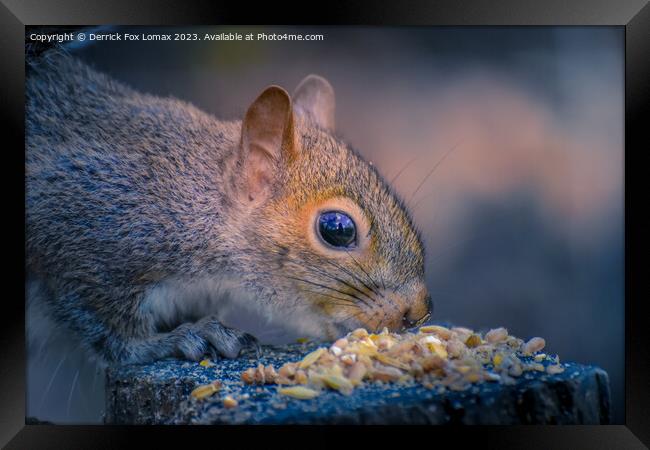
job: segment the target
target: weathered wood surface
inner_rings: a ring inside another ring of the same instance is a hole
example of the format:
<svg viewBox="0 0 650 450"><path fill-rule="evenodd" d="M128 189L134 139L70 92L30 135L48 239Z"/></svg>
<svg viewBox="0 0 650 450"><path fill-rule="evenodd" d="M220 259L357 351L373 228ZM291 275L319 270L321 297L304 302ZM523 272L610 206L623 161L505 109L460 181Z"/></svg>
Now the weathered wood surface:
<svg viewBox="0 0 650 450"><path fill-rule="evenodd" d="M565 372L554 375L533 371L524 373L515 385L508 386L485 382L465 391L439 393L416 384L407 386L370 384L356 389L350 397L330 390L311 400L297 400L278 394L276 386L247 386L240 381L241 371L260 362L278 367L288 361L297 361L316 345L295 344L284 347L266 347L260 360L248 353L235 360L219 360L214 367L202 367L197 363L175 360L160 361L149 365L133 365L109 370L107 374L107 404L105 422L113 424L454 424L607 424L610 420L610 393L607 373L600 368L564 362ZM205 400L197 401L188 396L194 387L216 380L223 381L222 391ZM225 409L221 401L226 394L239 400L237 409Z"/></svg>

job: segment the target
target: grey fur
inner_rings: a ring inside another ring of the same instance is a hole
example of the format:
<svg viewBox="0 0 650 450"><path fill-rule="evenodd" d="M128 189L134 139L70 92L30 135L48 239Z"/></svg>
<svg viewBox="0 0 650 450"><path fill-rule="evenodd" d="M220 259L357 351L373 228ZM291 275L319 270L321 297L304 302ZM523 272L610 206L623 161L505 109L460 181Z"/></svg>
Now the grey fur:
<svg viewBox="0 0 650 450"><path fill-rule="evenodd" d="M173 279L187 285L227 277L235 280L261 304L282 315L305 314L324 326L351 328L355 320L328 317L301 298L302 292L286 275L299 275L316 281L320 275L304 268L315 266L333 275L342 273L281 227L274 226L281 214L292 214L285 202L273 201L252 211L232 200L242 162L239 121L220 121L183 101L142 94L97 72L73 57L51 50L32 62L27 78L26 171L27 269L47 289L50 312L57 323L70 328L102 362L145 362L168 356L181 356L195 360L212 351L233 358L242 347L255 341L249 334L222 326L215 315L189 319L179 314L178 321L164 330L148 312L145 300L151 288ZM288 168L278 169L272 197L276 200L289 196L298 202L307 201L316 193L339 192L356 202L372 219L372 231L376 236L375 264L364 268L375 281L381 279L383 286L410 295L423 277L423 252L420 238L403 206L376 171L341 141L307 120L298 119L296 131L302 150L301 157ZM378 300L365 311L379 322L389 305ZM341 264L361 280L358 264L348 261Z"/></svg>

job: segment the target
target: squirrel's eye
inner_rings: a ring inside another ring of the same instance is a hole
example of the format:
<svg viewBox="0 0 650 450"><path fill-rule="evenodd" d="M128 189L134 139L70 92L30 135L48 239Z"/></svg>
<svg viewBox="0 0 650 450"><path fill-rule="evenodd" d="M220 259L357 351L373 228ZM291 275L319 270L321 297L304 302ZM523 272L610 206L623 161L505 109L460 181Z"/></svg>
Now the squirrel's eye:
<svg viewBox="0 0 650 450"><path fill-rule="evenodd" d="M353 247L356 242L356 226L352 219L347 215L340 212L331 211L320 214L318 221L318 230L322 239L329 244L335 247L344 248Z"/></svg>

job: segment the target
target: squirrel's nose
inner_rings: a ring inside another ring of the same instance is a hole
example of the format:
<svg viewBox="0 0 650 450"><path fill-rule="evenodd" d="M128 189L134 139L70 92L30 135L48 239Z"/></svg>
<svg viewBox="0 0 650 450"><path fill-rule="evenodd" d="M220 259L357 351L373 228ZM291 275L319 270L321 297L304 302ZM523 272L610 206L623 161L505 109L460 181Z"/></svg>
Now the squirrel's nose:
<svg viewBox="0 0 650 450"><path fill-rule="evenodd" d="M381 298L386 300L382 305L382 310L369 317L367 325L374 330L381 330L385 327L392 331L397 332L424 324L430 318L433 308L433 304L426 288L423 284L415 290L415 294L409 293L404 294L392 292L388 292Z"/></svg>
<svg viewBox="0 0 650 450"><path fill-rule="evenodd" d="M420 297L413 307L407 309L402 319L402 328L407 329L422 325L430 318L433 311L433 303L431 297L425 289L419 296Z"/></svg>

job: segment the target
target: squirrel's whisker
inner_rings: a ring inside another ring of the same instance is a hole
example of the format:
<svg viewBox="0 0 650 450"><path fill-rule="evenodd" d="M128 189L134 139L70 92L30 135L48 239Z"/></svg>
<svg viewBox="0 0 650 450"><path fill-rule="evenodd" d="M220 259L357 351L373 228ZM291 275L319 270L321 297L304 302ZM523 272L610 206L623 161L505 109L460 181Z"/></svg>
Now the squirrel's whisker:
<svg viewBox="0 0 650 450"><path fill-rule="evenodd" d="M322 296L334 299L341 301L346 303L339 303L331 302L331 304L333 304L343 306L354 307L359 308L359 307L356 303L346 299L316 291L307 289L303 289L304 292L308 292L316 294Z"/></svg>
<svg viewBox="0 0 650 450"><path fill-rule="evenodd" d="M406 169L409 166L417 159L418 159L419 155L415 155L415 156L408 160L393 177L390 181L389 184L392 186L395 182L401 175Z"/></svg>
<svg viewBox="0 0 650 450"><path fill-rule="evenodd" d="M434 196L434 195L438 193L434 191L422 197L410 208L410 212L413 213L420 206L424 203L424 200L426 200ZM430 221L433 222L433 216ZM436 210L437 209L434 209L434 215Z"/></svg>
<svg viewBox="0 0 650 450"><path fill-rule="evenodd" d="M328 301L327 305L332 305L339 306L343 308L354 308L359 309L358 305L352 304L340 303Z"/></svg>
<svg viewBox="0 0 650 450"><path fill-rule="evenodd" d="M317 266L305 262L297 263L294 261L287 259L287 261L302 267L306 264L312 269L326 276L344 284L354 289L370 299L371 301L376 302L376 299L364 292L360 290L355 286L350 283L340 279L320 270ZM348 274L354 279L362 284L363 286L374 294L383 298L383 295L364 282L360 277L343 266L328 259L324 260L324 261ZM348 251L348 255L353 259L355 263L366 275L373 285L374 284L378 290L380 288L365 269L364 269ZM282 254L279 252L273 252L277 254Z"/></svg>
<svg viewBox="0 0 650 450"><path fill-rule="evenodd" d="M363 286L376 295L384 297L379 293L380 292L375 291L372 287L367 284L357 275L352 272L351 272L343 266L339 264L329 260L326 260L326 262L341 270L345 271L347 273L356 280L360 282ZM371 283L373 281L371 277L370 279Z"/></svg>
<svg viewBox="0 0 650 450"><path fill-rule="evenodd" d="M322 270L316 266L307 262L303 261L299 263L288 259L286 260L291 263L299 266L302 268L308 268L315 272L320 274L333 280L343 284L353 289L369 299L371 302L376 303L376 299L352 284L340 278L334 276ZM359 298L366 306L371 307L371 305L367 302ZM345 269L339 266L335 265L335 267L339 267L348 273L352 274ZM369 287L362 282L368 289ZM369 289L374 292L371 288Z"/></svg>
<svg viewBox="0 0 650 450"><path fill-rule="evenodd" d="M424 177L413 192L407 202L407 205L411 203L417 193L428 179L453 151L461 144L462 140L461 140L449 149L436 163L432 168Z"/></svg>
<svg viewBox="0 0 650 450"><path fill-rule="evenodd" d="M379 287L375 281L359 262L352 255L349 251L346 251L346 253L366 276L373 285L378 289L379 289ZM375 294L379 295L383 298L384 297L382 294L375 291L371 288L370 288ZM367 287L368 287L365 283L361 282Z"/></svg>
<svg viewBox="0 0 650 450"><path fill-rule="evenodd" d="M302 267L307 267L321 274L329 277L352 288L367 297L374 302L376 302L376 300L367 294L351 284L343 280L336 278L329 274L318 269L315 265L311 264L305 266L304 262L300 263L287 259L288 262L298 265ZM348 274L354 279L362 284L363 286L374 294L383 297L380 293L376 291L365 283L359 276L341 265L327 259L324 261ZM355 259L355 262L368 277L372 283L376 285L374 281L362 267L359 264ZM275 251L278 255L283 253ZM281 247L277 243L276 246ZM376 289L380 289L378 285Z"/></svg>
<svg viewBox="0 0 650 450"><path fill-rule="evenodd" d="M37 410L40 411L42 408L46 398L59 371L63 363L67 359L68 355L66 352L61 359L54 370L39 403Z"/></svg>
<svg viewBox="0 0 650 450"><path fill-rule="evenodd" d="M296 280L311 284L315 286L331 290L349 297L357 300L369 307L372 307L369 303L362 298L350 293L334 288L333 287L302 278L295 277L282 274L287 278ZM299 264L293 261L288 260L288 262L292 263L301 267L302 268L309 267L309 265L305 266L305 264ZM335 278L328 274L323 272L321 274L336 281L342 281ZM271 271L276 273L280 272L280 269L276 269ZM372 298L369 299L373 300Z"/></svg>
<svg viewBox="0 0 650 450"><path fill-rule="evenodd" d="M358 305L353 304L349 303L343 303L333 302L328 300L328 305L332 305L339 306L343 308L355 308L355 306L358 310Z"/></svg>
<svg viewBox="0 0 650 450"><path fill-rule="evenodd" d="M344 280L334 276L325 272L320 271L319 269L314 266L311 266L311 269L321 274L341 283L355 290L374 302L376 302L376 300L371 296L366 293L367 292L362 291L352 284Z"/></svg>
<svg viewBox="0 0 650 450"><path fill-rule="evenodd" d="M333 262L328 260L326 260L326 261L335 267L345 272L350 275L353 279L359 282L367 289L374 294L380 296L382 296L379 292L375 291L372 287L368 285L361 279L355 274L351 272L344 267ZM368 295L369 294L364 293L365 296L370 298L374 301L376 301L375 299Z"/></svg>
<svg viewBox="0 0 650 450"><path fill-rule="evenodd" d="M66 414L68 418L70 414L70 410L72 402L73 395L75 388L77 385L77 383L80 371L81 370L77 369L74 377L72 383L69 394L68 393L67 403Z"/></svg>
<svg viewBox="0 0 650 450"><path fill-rule="evenodd" d="M314 285L318 287L331 290L358 300L370 307L370 305L362 299L352 294L333 288L329 286L314 282L310 280L300 278L291 276L285 276L288 278Z"/></svg>
<svg viewBox="0 0 650 450"><path fill-rule="evenodd" d="M342 318L342 319L339 321L343 323L348 321L353 318L356 318L363 313L363 311L359 311L355 313L352 313Z"/></svg>

